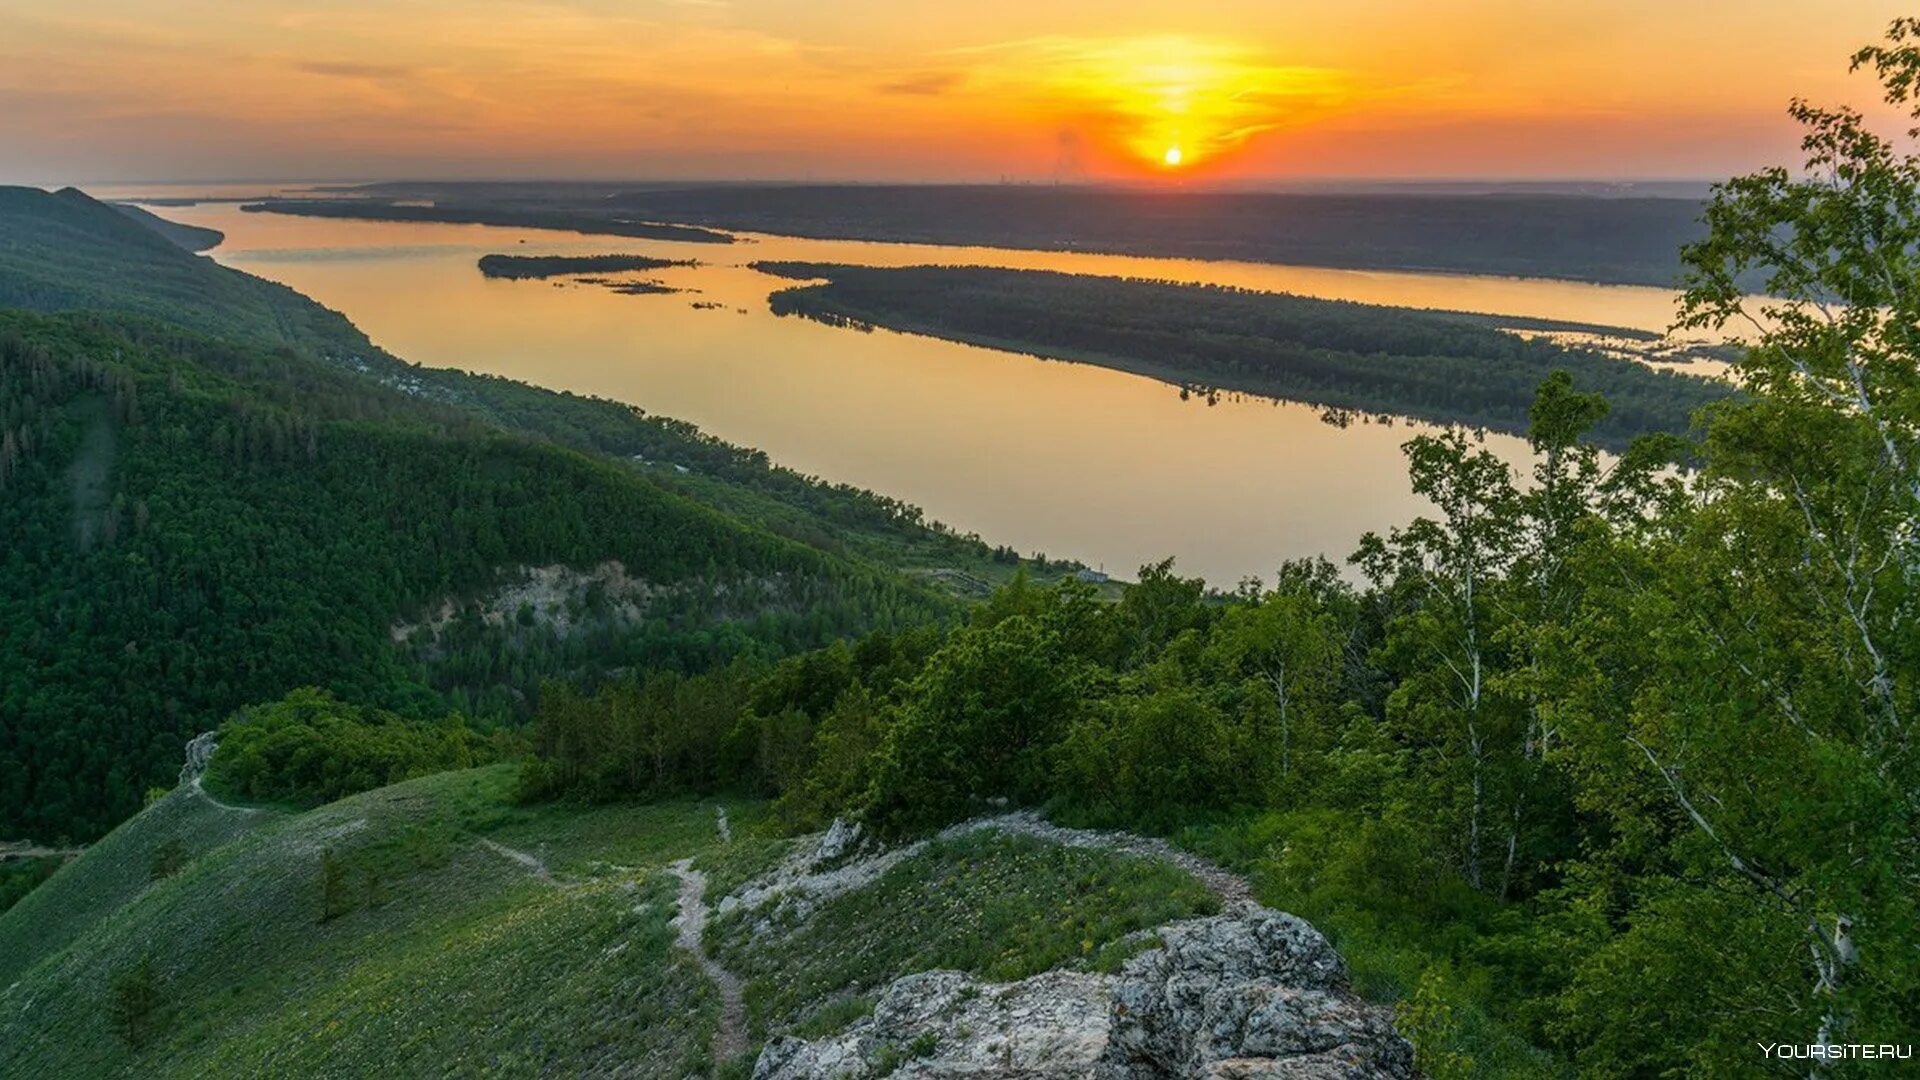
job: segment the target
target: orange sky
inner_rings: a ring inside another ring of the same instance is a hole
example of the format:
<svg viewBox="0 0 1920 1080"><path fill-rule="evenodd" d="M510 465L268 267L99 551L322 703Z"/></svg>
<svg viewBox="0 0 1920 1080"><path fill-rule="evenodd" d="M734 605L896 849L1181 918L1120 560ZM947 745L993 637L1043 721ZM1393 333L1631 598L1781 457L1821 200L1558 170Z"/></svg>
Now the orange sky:
<svg viewBox="0 0 1920 1080"><path fill-rule="evenodd" d="M1791 95L1873 105L1872 85L1846 75L1846 57L1905 7L1863 0L1619 0L1603 4L1506 0L972 1L937 4L818 0L254 0L73 0L0 0L0 182L244 178L447 176L751 177L833 179L1144 179L1221 182L1349 177L1418 178L1716 177L1791 157L1793 134L1782 113Z"/></svg>

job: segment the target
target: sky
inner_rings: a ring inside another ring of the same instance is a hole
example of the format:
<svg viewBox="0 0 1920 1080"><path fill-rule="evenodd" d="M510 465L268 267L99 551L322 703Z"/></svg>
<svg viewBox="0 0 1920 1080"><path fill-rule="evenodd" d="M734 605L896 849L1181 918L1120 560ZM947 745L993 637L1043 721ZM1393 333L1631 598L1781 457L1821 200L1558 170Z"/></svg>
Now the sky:
<svg viewBox="0 0 1920 1080"><path fill-rule="evenodd" d="M0 0L0 181L44 184L229 179L517 178L1126 181L1204 185L1347 179L1704 179L1792 159L1796 136L1783 111L1792 96L1874 107L1873 84L1847 72L1847 57L1907 7L1868 0L1620 0L1576 3L1545 0L974 0L930 4L901 0L226 0Z"/></svg>

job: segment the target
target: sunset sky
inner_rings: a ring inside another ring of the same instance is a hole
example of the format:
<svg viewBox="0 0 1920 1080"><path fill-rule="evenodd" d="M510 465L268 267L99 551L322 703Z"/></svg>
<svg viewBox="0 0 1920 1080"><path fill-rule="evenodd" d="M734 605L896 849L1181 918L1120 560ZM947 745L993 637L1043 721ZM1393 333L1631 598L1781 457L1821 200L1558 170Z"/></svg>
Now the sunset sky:
<svg viewBox="0 0 1920 1080"><path fill-rule="evenodd" d="M1147 2L1143 0L982 0L935 4L801 0L335 0L331 2L168 0L0 0L0 181L51 183L124 180L432 177L736 177L814 179L1149 179L1198 183L1329 178L1712 178L1790 157L1794 134L1782 111L1792 95L1872 106L1871 83L1846 76L1846 57L1907 6L1866 0L1618 0L1609 4L1510 0Z"/></svg>

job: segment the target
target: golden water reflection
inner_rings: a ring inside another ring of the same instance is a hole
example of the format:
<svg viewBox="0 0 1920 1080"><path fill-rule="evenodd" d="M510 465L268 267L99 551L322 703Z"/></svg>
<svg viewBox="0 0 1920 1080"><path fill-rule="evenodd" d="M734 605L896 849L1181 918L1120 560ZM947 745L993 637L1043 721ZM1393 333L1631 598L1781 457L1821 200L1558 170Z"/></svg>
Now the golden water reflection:
<svg viewBox="0 0 1920 1080"><path fill-rule="evenodd" d="M784 465L910 500L938 519L1024 551L1076 557L1120 574L1167 555L1219 585L1270 572L1284 558L1318 554L1343 559L1362 532L1399 524L1422 509L1407 487L1399 445L1420 425L1373 421L1336 429L1308 406L1259 400L1185 401L1175 388L1142 377L887 332L866 334L770 315L765 298L784 283L745 268L755 258L895 264L966 263L1206 282L1385 303L1657 327L1670 317L1670 297L1662 291L1556 282L753 236L745 245L688 245L493 227L333 220L240 212L233 203L160 208L169 218L221 229L229 239L212 254L227 264L287 284L348 315L382 346L411 361L505 375L546 386L620 399L765 451ZM634 252L703 262L642 275L687 292L636 296L576 283L487 280L474 267L479 255L494 251L528 253ZM1487 445L1516 462L1525 449L1517 438L1490 436Z"/></svg>

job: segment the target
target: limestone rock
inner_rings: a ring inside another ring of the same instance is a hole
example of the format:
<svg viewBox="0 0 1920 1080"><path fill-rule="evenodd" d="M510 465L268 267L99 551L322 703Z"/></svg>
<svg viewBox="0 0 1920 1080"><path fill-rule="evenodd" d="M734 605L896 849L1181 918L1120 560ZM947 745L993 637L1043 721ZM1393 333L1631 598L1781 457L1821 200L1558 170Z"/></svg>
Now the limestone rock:
<svg viewBox="0 0 1920 1080"><path fill-rule="evenodd" d="M991 1077L1026 1078L1087 1077L1106 1045L1109 977L1073 972L1049 972L1007 985L984 984L958 972L936 971L905 976L890 985L870 1015L839 1035L810 1042L789 1038L770 1041L756 1065L755 1080L792 1080L874 1076L892 1064L892 1076L903 1078Z"/></svg>
<svg viewBox="0 0 1920 1080"><path fill-rule="evenodd" d="M1385 1012L1352 996L1340 957L1312 927L1293 916L1242 903L1226 914L1168 925L1159 932L1164 944L1130 960L1118 976L1066 971L1050 971L1010 984L989 984L953 971L926 972L897 979L882 993L873 1013L837 1035L811 1041L782 1037L769 1042L755 1066L754 1080L822 1080L892 1075L908 1080L967 1077L1015 1080L1185 1080L1408 1080L1413 1076L1411 1048L1393 1029Z"/></svg>
<svg viewBox="0 0 1920 1080"><path fill-rule="evenodd" d="M865 838L862 826L856 822L849 823L845 818L835 818L820 842L813 858L813 865L819 867L836 863L858 852Z"/></svg>
<svg viewBox="0 0 1920 1080"><path fill-rule="evenodd" d="M1329 943L1307 923L1289 914L1249 905L1236 913L1175 924L1162 931L1163 947L1135 957L1126 965L1113 992L1110 1036L1102 1076L1312 1077L1391 1080L1412 1075L1411 1050L1381 1011L1349 993L1344 965Z"/></svg>

